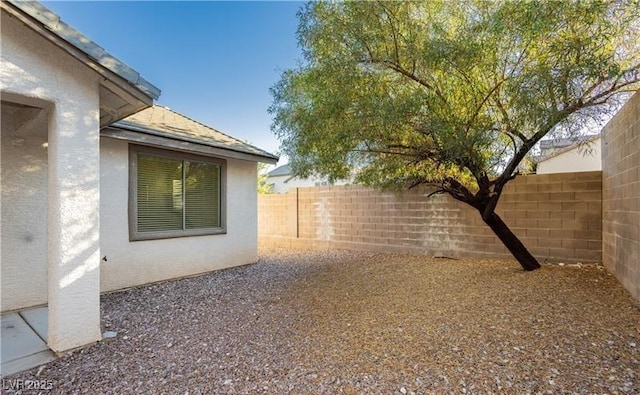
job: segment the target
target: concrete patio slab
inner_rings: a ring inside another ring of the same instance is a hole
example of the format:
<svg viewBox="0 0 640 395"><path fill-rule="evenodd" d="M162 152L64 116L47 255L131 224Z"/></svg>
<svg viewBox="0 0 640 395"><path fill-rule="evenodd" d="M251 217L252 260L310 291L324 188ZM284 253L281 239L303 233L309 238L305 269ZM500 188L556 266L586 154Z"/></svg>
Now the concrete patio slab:
<svg viewBox="0 0 640 395"><path fill-rule="evenodd" d="M48 310L46 306L38 307L21 311L19 313L22 317L27 323L37 334L42 340L46 342L47 337L48 319Z"/></svg>
<svg viewBox="0 0 640 395"><path fill-rule="evenodd" d="M10 313L0 316L0 323L1 327L0 338L0 355L1 363L0 376L4 377L54 360L56 357L48 348L45 341L40 336L25 320L19 313ZM36 327L38 327L37 331L44 334L46 339L46 307L35 309L27 314ZM42 309L44 309L44 322L43 319L43 314Z"/></svg>
<svg viewBox="0 0 640 395"><path fill-rule="evenodd" d="M46 344L32 329L22 318L17 312L1 316L1 346L2 362L14 360L22 356L28 355L47 350Z"/></svg>

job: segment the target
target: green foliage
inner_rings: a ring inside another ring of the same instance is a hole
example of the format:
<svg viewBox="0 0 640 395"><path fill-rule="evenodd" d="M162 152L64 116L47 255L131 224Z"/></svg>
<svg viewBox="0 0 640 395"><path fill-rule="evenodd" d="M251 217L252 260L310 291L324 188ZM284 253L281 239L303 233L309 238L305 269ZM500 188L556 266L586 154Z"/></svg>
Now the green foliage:
<svg viewBox="0 0 640 395"><path fill-rule="evenodd" d="M580 130L574 126L617 109L616 99L636 88L640 78L639 1L512 1L433 0L420 2L310 2L300 11L299 42L306 58L297 69L285 71L272 89L273 103L269 110L274 116L273 129L296 174L306 176L316 173L332 180L346 177L352 169L357 169L357 182L386 187L432 183L461 200L486 203L487 196L498 195L532 147L549 132Z"/></svg>
<svg viewBox="0 0 640 395"><path fill-rule="evenodd" d="M268 182L267 168L267 164L258 162L258 167L257 188L258 194L269 194L273 193L272 186Z"/></svg>

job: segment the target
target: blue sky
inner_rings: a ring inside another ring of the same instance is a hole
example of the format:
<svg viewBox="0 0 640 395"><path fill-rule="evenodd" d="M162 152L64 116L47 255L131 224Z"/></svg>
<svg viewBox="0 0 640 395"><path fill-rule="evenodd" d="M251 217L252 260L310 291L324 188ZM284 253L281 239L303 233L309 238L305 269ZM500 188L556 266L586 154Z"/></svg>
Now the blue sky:
<svg viewBox="0 0 640 395"><path fill-rule="evenodd" d="M282 71L296 66L302 55L297 45L296 32L298 23L296 14L303 2L176 2L142 1L134 2L44 1L44 5L59 15L62 20L94 41L108 52L135 69L146 79L162 90L159 103L221 131L275 153L279 144L270 130L271 117L266 111L272 100L268 89L277 82Z"/></svg>

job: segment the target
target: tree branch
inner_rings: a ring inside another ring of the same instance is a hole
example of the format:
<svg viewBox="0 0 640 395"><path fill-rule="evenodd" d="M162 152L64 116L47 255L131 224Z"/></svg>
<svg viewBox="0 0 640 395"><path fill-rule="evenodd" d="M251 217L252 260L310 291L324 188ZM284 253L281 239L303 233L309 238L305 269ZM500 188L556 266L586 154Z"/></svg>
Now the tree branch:
<svg viewBox="0 0 640 395"><path fill-rule="evenodd" d="M427 89L435 93L438 98L443 102L448 105L448 103L446 99L440 90L423 79L412 73L406 70L400 65L390 61L373 57L369 58L369 63L382 65L406 77L422 86Z"/></svg>
<svg viewBox="0 0 640 395"><path fill-rule="evenodd" d="M617 86L617 82L608 89L604 91L599 94L594 96L585 102L581 103L579 107L572 112L575 112L581 108L590 107L596 105L602 104L614 95L620 93L621 88L636 84L640 82L640 77L627 81ZM605 100L598 101L603 98Z"/></svg>
<svg viewBox="0 0 640 395"><path fill-rule="evenodd" d="M482 108L486 103L492 96L500 87L500 86L507 80L503 79L500 81L490 90L477 107L473 115L467 124L466 129L467 134L472 124L475 120L479 114Z"/></svg>
<svg viewBox="0 0 640 395"><path fill-rule="evenodd" d="M378 2L378 4L389 18L388 19L389 25L392 33L394 52L395 63L400 64L399 47L397 37L397 32L395 27L391 19L397 20L396 16L386 7L383 2Z"/></svg>
<svg viewBox="0 0 640 395"><path fill-rule="evenodd" d="M476 198L467 188L455 179L450 177L446 177L442 183L442 189L449 194L455 199L463 202L475 207L477 206Z"/></svg>
<svg viewBox="0 0 640 395"><path fill-rule="evenodd" d="M526 142L526 137L521 133L514 129L511 125L510 117L509 116L501 101L497 95L494 99L495 104L499 111L502 115L506 125L506 131L503 133L511 134L519 138L522 142Z"/></svg>
<svg viewBox="0 0 640 395"><path fill-rule="evenodd" d="M375 149L368 148L366 149L354 149L350 150L350 152L359 153L382 154L389 155L394 155L412 158L416 157L415 153L411 153L396 151L387 150Z"/></svg>
<svg viewBox="0 0 640 395"><path fill-rule="evenodd" d="M432 192L427 195L427 198L429 198L435 195L440 194L447 193L444 189L440 188Z"/></svg>

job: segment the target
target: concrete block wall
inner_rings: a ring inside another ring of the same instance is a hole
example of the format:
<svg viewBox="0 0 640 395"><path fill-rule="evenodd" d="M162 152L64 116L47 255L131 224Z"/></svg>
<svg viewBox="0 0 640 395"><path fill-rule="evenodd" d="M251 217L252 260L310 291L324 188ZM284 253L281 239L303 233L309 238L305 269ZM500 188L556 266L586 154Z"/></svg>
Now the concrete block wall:
<svg viewBox="0 0 640 395"><path fill-rule="evenodd" d="M297 201L298 197L296 188L286 194L277 194L259 195L258 200L258 224L259 234L266 236L268 235L281 236L289 238L298 238L297 225Z"/></svg>
<svg viewBox="0 0 640 395"><path fill-rule="evenodd" d="M330 187L300 188L283 195L268 195L259 197L259 242L262 247L271 246L324 249L335 248L392 251L454 257L488 257L509 258L510 254L488 227L483 223L478 212L446 195L427 196L432 190L424 188L399 193L379 191L361 186L334 186ZM533 254L543 261L601 261L601 196L602 186L601 171L518 177L507 186L497 211Z"/></svg>
<svg viewBox="0 0 640 395"><path fill-rule="evenodd" d="M602 157L603 161L603 262L609 271L613 273L635 298L640 299L640 93L636 93L606 126L603 131Z"/></svg>
<svg viewBox="0 0 640 395"><path fill-rule="evenodd" d="M583 172L522 176L513 181L507 186L496 211L537 258L551 261L564 261L601 262L602 205L602 172L595 172ZM477 222L482 226L482 221Z"/></svg>

